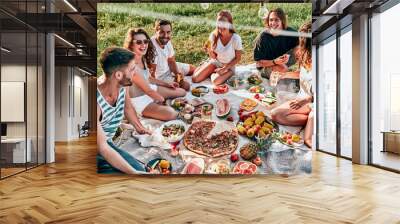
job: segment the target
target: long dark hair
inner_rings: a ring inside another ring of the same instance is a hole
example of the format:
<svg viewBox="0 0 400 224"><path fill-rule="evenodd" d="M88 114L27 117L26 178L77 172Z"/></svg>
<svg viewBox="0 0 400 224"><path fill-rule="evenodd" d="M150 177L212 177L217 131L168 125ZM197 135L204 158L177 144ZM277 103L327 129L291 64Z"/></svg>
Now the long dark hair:
<svg viewBox="0 0 400 224"><path fill-rule="evenodd" d="M140 34L142 34L146 36L146 37L149 41L148 48L146 54L144 55L144 59L147 65L148 66L154 63L156 53L155 49L149 36L144 29L140 28L133 28L128 31L124 42L124 48L128 49L132 51L133 51L133 46L134 36Z"/></svg>
<svg viewBox="0 0 400 224"><path fill-rule="evenodd" d="M299 66L308 67L311 65L312 61L312 42L311 38L302 36L300 37L299 38L299 45L296 52L296 57ZM300 27L299 32L304 33L311 33L311 29L312 25L310 21L305 23Z"/></svg>
<svg viewBox="0 0 400 224"><path fill-rule="evenodd" d="M225 18L227 19L229 23L233 25L233 18L231 13L227 10L221 10L217 15L217 21L223 18ZM212 48L215 49L217 44L218 38L220 38L220 35L218 31L218 26L213 32L213 44ZM235 29L233 27L228 30L232 33L236 33Z"/></svg>
<svg viewBox="0 0 400 224"><path fill-rule="evenodd" d="M281 20L282 24L283 31L284 30L286 30L288 26L287 18L285 12L280 8L274 8L276 9L272 9L264 19L266 20L266 25L269 29L269 20L270 16L272 13L276 13L277 17Z"/></svg>

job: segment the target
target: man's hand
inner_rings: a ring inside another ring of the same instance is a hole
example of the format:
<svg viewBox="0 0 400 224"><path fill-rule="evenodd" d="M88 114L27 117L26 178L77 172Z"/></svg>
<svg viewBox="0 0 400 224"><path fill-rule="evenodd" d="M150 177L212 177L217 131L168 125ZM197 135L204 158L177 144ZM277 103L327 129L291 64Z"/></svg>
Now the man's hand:
<svg viewBox="0 0 400 224"><path fill-rule="evenodd" d="M168 88L172 88L173 89L179 88L179 83L175 82L171 82L173 83L167 83L166 87Z"/></svg>
<svg viewBox="0 0 400 224"><path fill-rule="evenodd" d="M151 135L152 133L152 132L144 127L140 124L141 125L135 125L135 127L136 131L140 134L147 134Z"/></svg>

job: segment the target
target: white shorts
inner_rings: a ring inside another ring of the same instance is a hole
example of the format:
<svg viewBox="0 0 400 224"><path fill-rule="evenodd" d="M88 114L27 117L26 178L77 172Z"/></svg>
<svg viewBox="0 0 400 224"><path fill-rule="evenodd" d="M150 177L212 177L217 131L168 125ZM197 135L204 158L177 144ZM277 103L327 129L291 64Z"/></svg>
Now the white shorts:
<svg viewBox="0 0 400 224"><path fill-rule="evenodd" d="M142 113L147 106L154 101L152 98L147 95L143 95L137 97L131 98L131 102L135 110L138 115L142 116ZM151 89L155 90L155 91L157 90L157 86L152 84L150 84Z"/></svg>
<svg viewBox="0 0 400 224"><path fill-rule="evenodd" d="M171 71L169 71L163 74L157 75L157 79L164 81L169 83L175 81L175 78ZM190 65L185 63L176 62L178 70L181 73L185 76L188 75L188 74L190 70Z"/></svg>
<svg viewBox="0 0 400 224"><path fill-rule="evenodd" d="M220 68L224 66L224 64L219 61L215 59L209 59L207 62L211 64L212 64L218 68ZM235 72L235 67L234 65L231 69L234 74Z"/></svg>

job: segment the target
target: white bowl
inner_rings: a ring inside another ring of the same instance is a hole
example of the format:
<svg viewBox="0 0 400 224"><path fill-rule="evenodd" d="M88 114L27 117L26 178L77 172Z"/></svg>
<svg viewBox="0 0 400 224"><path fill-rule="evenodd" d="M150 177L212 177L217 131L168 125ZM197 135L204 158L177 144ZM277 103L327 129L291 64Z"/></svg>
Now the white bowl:
<svg viewBox="0 0 400 224"><path fill-rule="evenodd" d="M174 143L180 141L183 137L185 133L187 130L187 124L180 120L173 120L165 123L160 127L160 133L163 138L169 143ZM166 137L162 136L162 131L164 127L172 124L182 125L184 127L184 131L181 135L177 135Z"/></svg>

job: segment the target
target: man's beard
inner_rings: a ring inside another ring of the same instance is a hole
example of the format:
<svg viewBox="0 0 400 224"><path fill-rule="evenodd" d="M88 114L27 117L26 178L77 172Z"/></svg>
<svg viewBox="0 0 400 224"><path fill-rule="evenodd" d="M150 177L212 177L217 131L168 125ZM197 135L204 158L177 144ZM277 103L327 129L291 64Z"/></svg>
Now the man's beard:
<svg viewBox="0 0 400 224"><path fill-rule="evenodd" d="M165 38L159 37L158 40L162 45L166 45L170 40L169 38Z"/></svg>

